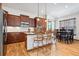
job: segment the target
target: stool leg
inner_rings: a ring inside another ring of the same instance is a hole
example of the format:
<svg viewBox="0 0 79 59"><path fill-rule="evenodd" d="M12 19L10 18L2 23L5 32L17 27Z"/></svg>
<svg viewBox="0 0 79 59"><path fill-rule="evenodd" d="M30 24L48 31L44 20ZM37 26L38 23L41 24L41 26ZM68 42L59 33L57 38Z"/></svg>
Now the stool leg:
<svg viewBox="0 0 79 59"><path fill-rule="evenodd" d="M46 45L49 44L47 43L48 39L46 39ZM47 50L49 48L46 48L46 52ZM48 53L47 54L48 56Z"/></svg>
<svg viewBox="0 0 79 59"><path fill-rule="evenodd" d="M52 50L52 44L50 49L51 50ZM51 45L52 43L52 41L53 37L51 40ZM49 53L51 54L52 52Z"/></svg>
<svg viewBox="0 0 79 59"><path fill-rule="evenodd" d="M35 41L33 41L33 52L35 52L34 49L34 45Z"/></svg>
<svg viewBox="0 0 79 59"><path fill-rule="evenodd" d="M38 57L39 49L39 41L37 42L38 44L37 51L37 55Z"/></svg>
<svg viewBox="0 0 79 59"><path fill-rule="evenodd" d="M42 52L44 55L44 51L43 47L42 48ZM42 42L42 46L43 46L43 41Z"/></svg>
<svg viewBox="0 0 79 59"><path fill-rule="evenodd" d="M47 47L44 49L45 54L47 51ZM47 40L47 39L45 39L46 43L47 46Z"/></svg>
<svg viewBox="0 0 79 59"><path fill-rule="evenodd" d="M50 56L51 54L52 47L51 46L52 42L52 38L49 40L51 41L50 44Z"/></svg>

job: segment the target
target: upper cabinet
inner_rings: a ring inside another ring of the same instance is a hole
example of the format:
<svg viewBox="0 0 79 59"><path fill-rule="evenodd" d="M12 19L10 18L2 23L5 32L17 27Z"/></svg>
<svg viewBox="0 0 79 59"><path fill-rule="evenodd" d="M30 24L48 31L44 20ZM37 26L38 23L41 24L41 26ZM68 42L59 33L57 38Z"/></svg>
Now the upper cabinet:
<svg viewBox="0 0 79 59"><path fill-rule="evenodd" d="M29 16L24 15L20 15L21 22L29 22Z"/></svg>
<svg viewBox="0 0 79 59"><path fill-rule="evenodd" d="M8 14L7 17L7 26L14 26L15 24L14 19L15 19L14 15Z"/></svg>
<svg viewBox="0 0 79 59"><path fill-rule="evenodd" d="M20 26L20 22L21 24L20 20L21 22L20 17L20 16L15 16L15 26Z"/></svg>
<svg viewBox="0 0 79 59"><path fill-rule="evenodd" d="M29 26L31 27L35 27L35 23L33 22L36 21L32 18L29 18Z"/></svg>
<svg viewBox="0 0 79 59"><path fill-rule="evenodd" d="M30 28L31 27L35 27L35 20L34 19L29 17L29 16L24 15L20 15L21 22L25 22L29 23Z"/></svg>
<svg viewBox="0 0 79 59"><path fill-rule="evenodd" d="M41 25L43 33L45 30L46 32L46 24L48 23L46 23L44 18L39 18L39 21L38 19L37 21L38 17L36 17L34 18L35 22L35 27L39 26L40 27Z"/></svg>
<svg viewBox="0 0 79 59"><path fill-rule="evenodd" d="M38 17L33 18L35 19L28 17L30 16L25 15L15 16L17 15L7 14L7 26L21 26L23 22L24 23L27 24L31 27L37 27L37 25L41 25L43 29L44 28L45 30L46 26L46 23L44 18L40 18L40 20L38 22L37 19Z"/></svg>
<svg viewBox="0 0 79 59"><path fill-rule="evenodd" d="M8 14L7 17L7 26L20 26L20 16L19 16Z"/></svg>
<svg viewBox="0 0 79 59"><path fill-rule="evenodd" d="M37 17L35 17L34 20L34 26L37 27Z"/></svg>

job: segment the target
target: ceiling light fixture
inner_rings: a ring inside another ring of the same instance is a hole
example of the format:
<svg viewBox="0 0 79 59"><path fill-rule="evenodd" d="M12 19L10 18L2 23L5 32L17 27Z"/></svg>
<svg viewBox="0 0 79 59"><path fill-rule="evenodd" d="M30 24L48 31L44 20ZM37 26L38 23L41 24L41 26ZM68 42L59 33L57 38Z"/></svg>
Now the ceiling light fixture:
<svg viewBox="0 0 79 59"><path fill-rule="evenodd" d="M40 20L38 16L37 21L39 21Z"/></svg>
<svg viewBox="0 0 79 59"><path fill-rule="evenodd" d="M47 22L47 20L44 21Z"/></svg>

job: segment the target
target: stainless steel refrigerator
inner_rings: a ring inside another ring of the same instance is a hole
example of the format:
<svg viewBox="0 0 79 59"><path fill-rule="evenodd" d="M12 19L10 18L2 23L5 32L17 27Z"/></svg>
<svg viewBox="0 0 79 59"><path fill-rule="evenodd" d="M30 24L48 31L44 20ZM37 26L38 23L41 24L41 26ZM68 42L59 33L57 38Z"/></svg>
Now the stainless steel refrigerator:
<svg viewBox="0 0 79 59"><path fill-rule="evenodd" d="M4 18L5 10L4 12L1 8L0 13L0 56L3 56L5 51L4 50L4 44L7 38L7 29L6 31L7 23L5 16Z"/></svg>
<svg viewBox="0 0 79 59"><path fill-rule="evenodd" d="M3 10L0 10L0 56L4 55L3 54Z"/></svg>

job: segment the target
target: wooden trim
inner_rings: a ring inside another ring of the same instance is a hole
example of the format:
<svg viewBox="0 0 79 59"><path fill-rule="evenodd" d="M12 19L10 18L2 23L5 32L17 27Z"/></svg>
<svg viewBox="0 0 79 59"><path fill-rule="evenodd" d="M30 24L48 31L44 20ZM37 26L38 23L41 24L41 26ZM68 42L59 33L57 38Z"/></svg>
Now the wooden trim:
<svg viewBox="0 0 79 59"><path fill-rule="evenodd" d="M8 15L11 15L19 17L21 16L17 15L16 15L8 13Z"/></svg>
<svg viewBox="0 0 79 59"><path fill-rule="evenodd" d="M21 16L30 17L27 15L20 14L20 16Z"/></svg>

